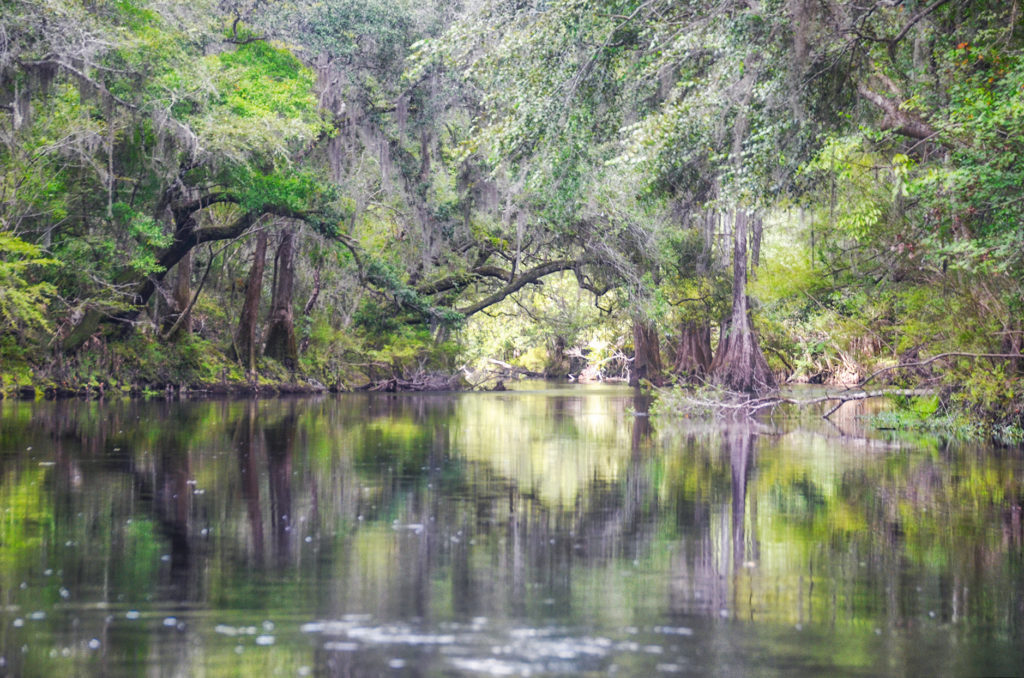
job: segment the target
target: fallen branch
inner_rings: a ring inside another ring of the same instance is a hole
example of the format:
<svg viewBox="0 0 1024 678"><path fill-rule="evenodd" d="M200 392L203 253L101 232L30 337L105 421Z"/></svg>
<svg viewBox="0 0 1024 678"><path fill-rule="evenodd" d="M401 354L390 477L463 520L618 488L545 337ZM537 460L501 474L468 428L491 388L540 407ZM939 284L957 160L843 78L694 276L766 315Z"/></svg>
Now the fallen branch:
<svg viewBox="0 0 1024 678"><path fill-rule="evenodd" d="M1024 359L1024 354L1018 353L980 353L958 352L949 352L936 355L922 361L903 363L879 369L848 390L852 390L856 388L861 388L879 375L892 370L914 367L922 367L938 360L950 357L963 357L975 359Z"/></svg>
<svg viewBox="0 0 1024 678"><path fill-rule="evenodd" d="M511 364L494 358L486 358L487 362L494 364L502 368L503 372L513 375L517 375L532 378L544 378L544 374L540 372L536 372L520 367Z"/></svg>
<svg viewBox="0 0 1024 678"><path fill-rule="evenodd" d="M818 397L806 399L797 399L780 396L770 396L740 399L738 398L717 400L683 397L684 401L694 406L717 412L729 411L741 413L750 416L764 409L773 409L785 403L802 407L829 402L837 403L821 416L827 421L845 402L864 400L873 398L893 396L911 397L931 395L935 392L930 389L887 389L870 392L827 394ZM740 394L725 394L741 397Z"/></svg>

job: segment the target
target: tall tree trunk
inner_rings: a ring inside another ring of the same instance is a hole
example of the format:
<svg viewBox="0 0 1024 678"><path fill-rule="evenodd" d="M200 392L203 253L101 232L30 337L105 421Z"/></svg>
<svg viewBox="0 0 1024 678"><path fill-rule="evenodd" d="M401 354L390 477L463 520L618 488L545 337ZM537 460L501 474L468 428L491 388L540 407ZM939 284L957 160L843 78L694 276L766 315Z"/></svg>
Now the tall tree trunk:
<svg viewBox="0 0 1024 678"><path fill-rule="evenodd" d="M756 278L756 271L760 264L760 255L763 232L763 221L760 216L756 215L752 219L751 227L750 246L750 276Z"/></svg>
<svg viewBox="0 0 1024 678"><path fill-rule="evenodd" d="M748 393L762 393L776 389L777 384L761 350L749 316L749 306L746 292L747 274L747 214L738 210L734 220L734 248L733 265L734 271L732 311L728 334L723 336L711 367L712 375L717 382L731 390Z"/></svg>
<svg viewBox="0 0 1024 678"><path fill-rule="evenodd" d="M240 316L234 343L235 357L250 374L255 373L258 350L257 345L257 323L259 303L261 297L267 245L267 232L261 229L257 234L256 246L247 282L245 299Z"/></svg>
<svg viewBox="0 0 1024 678"><path fill-rule="evenodd" d="M710 327L706 322L688 321L682 321L679 326L679 336L676 348L675 360L672 369L676 375L700 376L706 374L711 364L712 356L710 341Z"/></svg>
<svg viewBox="0 0 1024 678"><path fill-rule="evenodd" d="M293 297L294 287L294 253L295 231L294 227L288 227L283 232L276 258L276 280L266 341L263 355L277 360L289 369L296 369L298 361L298 355L296 337L294 327Z"/></svg>
<svg viewBox="0 0 1024 678"><path fill-rule="evenodd" d="M635 355L633 369L630 374L629 384L636 387L643 379L655 385L661 385L663 380L661 355L657 330L652 321L634 320L633 327L634 351Z"/></svg>
<svg viewBox="0 0 1024 678"><path fill-rule="evenodd" d="M193 269L192 262L192 253L190 249L177 263L177 269L172 294L172 299L174 306L173 312L165 318L165 331L171 328L181 314L190 312L188 307L191 301L191 281ZM183 333L188 334L192 329L192 322L190 317L185 317L179 324L173 335L167 338L171 339L176 338Z"/></svg>

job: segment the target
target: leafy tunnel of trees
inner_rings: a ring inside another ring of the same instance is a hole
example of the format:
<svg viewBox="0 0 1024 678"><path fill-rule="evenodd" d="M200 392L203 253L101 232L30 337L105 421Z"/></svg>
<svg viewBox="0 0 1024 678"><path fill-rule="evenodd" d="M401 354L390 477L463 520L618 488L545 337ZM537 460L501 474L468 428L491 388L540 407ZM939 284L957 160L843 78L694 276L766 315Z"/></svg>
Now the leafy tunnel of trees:
<svg viewBox="0 0 1024 678"><path fill-rule="evenodd" d="M762 394L789 380L849 384L867 379L933 387L941 406L992 420L1020 422L1024 299L1024 35L1019 0L465 0L354 0L10 1L0 5L0 378L4 391L192 385L454 385L451 374L480 375L486 369L588 379L619 377L654 384L709 382L732 391Z"/></svg>

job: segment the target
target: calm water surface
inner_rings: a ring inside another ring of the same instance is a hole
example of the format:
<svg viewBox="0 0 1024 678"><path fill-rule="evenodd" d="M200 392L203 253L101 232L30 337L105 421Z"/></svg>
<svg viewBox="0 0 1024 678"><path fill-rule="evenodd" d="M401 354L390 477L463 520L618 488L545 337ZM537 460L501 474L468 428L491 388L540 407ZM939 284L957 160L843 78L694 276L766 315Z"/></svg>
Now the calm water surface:
<svg viewBox="0 0 1024 678"><path fill-rule="evenodd" d="M531 385L515 392L453 395L348 395L321 399L184 403L0 402L0 674L16 676L582 676L1021 675L1024 671L1023 455L1021 451L866 438L853 412L841 412L837 426L777 418L755 424L648 421L645 400L624 388Z"/></svg>

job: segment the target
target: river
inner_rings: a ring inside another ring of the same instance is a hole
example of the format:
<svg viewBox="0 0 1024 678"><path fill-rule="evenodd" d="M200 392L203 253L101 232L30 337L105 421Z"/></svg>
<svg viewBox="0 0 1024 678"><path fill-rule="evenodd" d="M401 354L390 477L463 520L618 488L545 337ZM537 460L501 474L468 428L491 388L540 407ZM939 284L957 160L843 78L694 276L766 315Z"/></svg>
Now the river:
<svg viewBox="0 0 1024 678"><path fill-rule="evenodd" d="M867 430L849 403L832 425L800 414L749 422L649 420L646 399L623 387L525 384L503 393L427 394L351 394L314 399L160 402L0 402L0 676L824 676L979 676L1024 674L1024 559L1022 523L1024 456L1020 450L903 439Z"/></svg>

